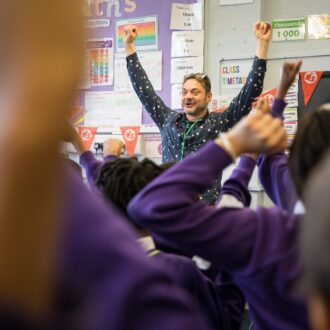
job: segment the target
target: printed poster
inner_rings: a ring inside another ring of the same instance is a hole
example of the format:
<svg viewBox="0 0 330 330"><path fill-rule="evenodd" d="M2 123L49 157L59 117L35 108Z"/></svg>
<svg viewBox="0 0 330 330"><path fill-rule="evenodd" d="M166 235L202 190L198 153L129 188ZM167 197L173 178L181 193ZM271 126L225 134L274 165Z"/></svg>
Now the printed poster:
<svg viewBox="0 0 330 330"><path fill-rule="evenodd" d="M297 122L295 121L293 122L284 122L284 124L283 124L285 129L286 129L288 135L295 135L297 130Z"/></svg>
<svg viewBox="0 0 330 330"><path fill-rule="evenodd" d="M220 6L232 5L243 4L253 3L253 0L220 0Z"/></svg>
<svg viewBox="0 0 330 330"><path fill-rule="evenodd" d="M177 31L172 33L171 57L203 56L204 42L204 31Z"/></svg>
<svg viewBox="0 0 330 330"><path fill-rule="evenodd" d="M212 96L211 105L211 111L214 112L223 112L228 108L232 101L236 96L234 95L214 95Z"/></svg>
<svg viewBox="0 0 330 330"><path fill-rule="evenodd" d="M173 84L171 88L171 109L182 109L181 103L182 89L182 82L179 84Z"/></svg>
<svg viewBox="0 0 330 330"><path fill-rule="evenodd" d="M186 57L184 58L175 58L171 60L171 83L174 84L182 84L185 75L191 73L202 73L203 71L203 57Z"/></svg>
<svg viewBox="0 0 330 330"><path fill-rule="evenodd" d="M306 20L305 16L300 18L288 19L281 19L273 20L272 24L273 30L272 37L272 41L284 41L303 40L305 39L306 29Z"/></svg>
<svg viewBox="0 0 330 330"><path fill-rule="evenodd" d="M162 51L149 51L147 52L139 52L139 59L142 66L146 72L149 79L155 91L159 91L162 90ZM132 83L131 82L127 71L126 56L121 53L115 53L115 72L114 91L133 91Z"/></svg>
<svg viewBox="0 0 330 330"><path fill-rule="evenodd" d="M173 3L172 6L170 29L179 30L203 30L203 2L198 2L200 3L188 4Z"/></svg>
<svg viewBox="0 0 330 330"><path fill-rule="evenodd" d="M249 63L235 63L231 64L221 64L220 67L220 82L221 88L228 89L242 88L246 82L249 73L251 69L251 64Z"/></svg>
<svg viewBox="0 0 330 330"><path fill-rule="evenodd" d="M285 97L285 102L287 103L287 107L291 108L293 107L297 107L298 105L298 92L288 92Z"/></svg>
<svg viewBox="0 0 330 330"><path fill-rule="evenodd" d="M110 27L110 20L108 19L89 19L85 21L85 28L92 29L101 28L105 28Z"/></svg>
<svg viewBox="0 0 330 330"><path fill-rule="evenodd" d="M90 89L92 86L91 64L91 57L89 53L87 52L86 52L84 57L83 55L83 61L84 63L82 71L82 77L80 82L78 86L78 89Z"/></svg>
<svg viewBox="0 0 330 330"><path fill-rule="evenodd" d="M86 110L85 119L85 124L89 126L104 127L115 127L129 125L141 125L142 117L142 106L138 98L135 93L127 92L116 92L109 91L105 92L85 92L85 106Z"/></svg>
<svg viewBox="0 0 330 330"><path fill-rule="evenodd" d="M103 38L105 39L95 39L87 40L86 45L87 52L90 59L90 66L91 86L106 86L113 85L113 60L114 56L113 43L113 39Z"/></svg>
<svg viewBox="0 0 330 330"><path fill-rule="evenodd" d="M294 122L298 121L298 115L297 108L292 108L287 107L284 111L284 121L287 122Z"/></svg>
<svg viewBox="0 0 330 330"><path fill-rule="evenodd" d="M323 39L330 38L330 14L324 14L322 15L309 15L308 18L308 39Z"/></svg>
<svg viewBox="0 0 330 330"><path fill-rule="evenodd" d="M145 156L151 158L158 158L162 157L162 147L161 138L160 134L148 134L144 136L145 148Z"/></svg>
<svg viewBox="0 0 330 330"><path fill-rule="evenodd" d="M138 35L135 41L135 48L138 50L158 50L158 16L147 16L145 17L135 18L123 20L117 20L116 33L117 52L124 52L125 50L123 38L124 34L124 27L127 25L135 25L138 31Z"/></svg>

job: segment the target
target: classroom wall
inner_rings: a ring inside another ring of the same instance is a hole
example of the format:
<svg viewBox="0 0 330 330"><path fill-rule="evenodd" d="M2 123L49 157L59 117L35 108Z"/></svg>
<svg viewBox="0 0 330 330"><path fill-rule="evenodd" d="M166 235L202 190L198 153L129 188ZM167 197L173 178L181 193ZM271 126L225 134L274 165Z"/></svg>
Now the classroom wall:
<svg viewBox="0 0 330 330"><path fill-rule="evenodd" d="M300 17L315 14L330 13L330 1L320 0L311 1L309 0L256 0L251 4L246 4L231 6L219 6L219 0L208 0L205 4L205 70L212 79L213 89L215 93L220 93L219 74L219 66L220 60L227 61L239 59L243 62L251 62L255 54L256 43L256 39L253 33L253 23L259 19L271 22L274 19L280 19ZM277 85L280 75L280 67L285 58L302 58L304 62L303 70L329 70L330 66L330 39L323 40L310 40L287 42L271 42L269 54L268 70L265 79L265 89L271 88ZM232 90L222 90L224 94L232 93Z"/></svg>
<svg viewBox="0 0 330 330"><path fill-rule="evenodd" d="M204 62L204 71L211 77L213 94L237 94L239 90L221 90L219 82L220 78L219 72L220 62L225 63L235 60L245 63L251 63L255 54L256 40L253 31L253 23L260 19L271 22L273 19L292 18L315 14L330 13L330 1L320 0L311 1L305 0L293 0L289 1L279 0L255 0L250 4L246 4L230 6L219 6L219 0L205 0L205 17L204 21L205 31ZM271 42L264 89L275 87L278 83L280 75L280 68L284 59L302 58L304 62L303 70L330 70L330 39L324 40L311 40L288 42ZM159 48L163 53L163 90L159 93L166 103L170 106L170 42L172 32L169 27L170 17L170 9L172 2L187 3L199 2L196 0L171 0L167 1L135 0L138 8L132 13L128 13L122 10L122 15L120 19L140 16L153 15L159 15ZM263 204L265 199L260 189L255 175L250 188L255 191L254 198L254 205ZM111 37L115 39L114 26L117 18L113 17L111 27L106 30L97 30L96 37ZM94 142L103 142L107 137L122 138L119 131L108 136L108 130L101 129ZM145 146L144 139L148 135L146 131L139 138L136 150L136 154L145 155ZM144 112L143 123L151 123L150 119ZM93 90L113 90L112 86L105 88L97 88ZM151 127L150 133L154 133L158 130ZM226 171L224 177L226 178L230 171ZM160 162L162 158L158 157L155 161Z"/></svg>
<svg viewBox="0 0 330 330"><path fill-rule="evenodd" d="M274 19L292 18L318 14L330 13L330 1L318 0L313 1L307 0L255 0L250 4L227 6L219 6L219 0L206 0L205 5L205 72L211 77L213 94L236 95L240 89L221 89L220 82L220 63L227 64L234 60L244 63L252 63L256 47L256 39L253 32L253 24L258 20L265 20L270 22ZM323 40L311 40L284 42L271 42L269 52L269 59L267 65L267 72L265 78L264 91L277 86L280 78L280 69L285 58L290 61L301 57L304 62L302 70L330 70L330 39ZM252 207L259 205L270 206L271 202L262 190L255 173L251 181L250 188L252 192ZM224 171L223 181L231 174L232 167Z"/></svg>

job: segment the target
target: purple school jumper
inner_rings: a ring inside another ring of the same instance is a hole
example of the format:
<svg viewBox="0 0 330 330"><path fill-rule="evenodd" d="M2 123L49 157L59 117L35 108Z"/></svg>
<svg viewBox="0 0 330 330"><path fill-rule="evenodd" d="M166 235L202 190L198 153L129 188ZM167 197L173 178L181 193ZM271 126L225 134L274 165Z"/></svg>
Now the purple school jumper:
<svg viewBox="0 0 330 330"><path fill-rule="evenodd" d="M259 169L258 171L259 179L264 189L275 205L292 212L297 201L297 194L288 169L288 158L283 152L268 156L264 155L259 156L257 161ZM282 119L283 119L283 112L287 104L283 100L275 99L271 111L273 115Z"/></svg>
<svg viewBox="0 0 330 330"><path fill-rule="evenodd" d="M129 227L121 214L111 205L106 205L94 194L87 189L83 182L70 173L67 177L63 186L64 226L62 233L59 274L61 295L59 305L68 316L64 323L70 325L67 329L111 329L115 330L124 329L130 330L135 329L177 329L178 323L182 329L210 329L208 322L191 296L172 283L169 277L163 273L161 269L145 256L144 252L135 241L136 237Z"/></svg>
<svg viewBox="0 0 330 330"><path fill-rule="evenodd" d="M232 280L228 279L227 283L220 282L215 285L215 283L202 274L194 264L191 259L184 256L180 256L172 253L165 253L158 251L152 258L170 277L173 282L184 288L192 294L200 304L208 317L214 329L229 330L240 329L245 301L239 289L234 285ZM96 160L92 152L88 151L81 155L80 159L80 163L84 166L89 184L93 186L103 162ZM118 157L112 156L106 156L104 162L115 160Z"/></svg>
<svg viewBox="0 0 330 330"><path fill-rule="evenodd" d="M198 153L173 166L142 190L131 202L128 208L129 213L136 222L179 246L184 252L196 254L229 271L234 277L235 282L243 292L248 302L255 329L297 330L309 329L305 301L295 293L295 286L301 270L297 240L299 217L278 208L259 208L255 211L247 208L240 209L228 207L218 208L206 205L202 202L196 202L196 196L210 186L217 174L232 162L230 156L214 142L210 142ZM238 176L236 188L241 184ZM244 192L240 198L244 202Z"/></svg>
<svg viewBox="0 0 330 330"><path fill-rule="evenodd" d="M212 329L194 298L174 284L166 274L146 256L144 252L135 241L136 238L123 217L110 205L106 205L84 185L82 181L74 171L66 169L64 179L62 183L62 191L59 206L62 215L57 262L54 271L57 284L57 297L53 315L49 318L44 326L30 324L16 312L6 308L3 300L0 306L0 325L7 329L37 329L104 330L154 330L185 329L189 330Z"/></svg>

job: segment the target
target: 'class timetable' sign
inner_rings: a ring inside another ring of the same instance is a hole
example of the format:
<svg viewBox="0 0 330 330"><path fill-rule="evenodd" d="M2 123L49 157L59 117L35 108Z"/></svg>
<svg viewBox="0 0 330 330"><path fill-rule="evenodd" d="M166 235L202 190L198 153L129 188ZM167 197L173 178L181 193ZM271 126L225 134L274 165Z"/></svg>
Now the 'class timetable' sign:
<svg viewBox="0 0 330 330"><path fill-rule="evenodd" d="M286 41L299 40L303 40L305 39L306 29L306 18L302 17L304 18L287 19L283 19L275 20L272 22L273 32L273 36L272 40L275 41Z"/></svg>

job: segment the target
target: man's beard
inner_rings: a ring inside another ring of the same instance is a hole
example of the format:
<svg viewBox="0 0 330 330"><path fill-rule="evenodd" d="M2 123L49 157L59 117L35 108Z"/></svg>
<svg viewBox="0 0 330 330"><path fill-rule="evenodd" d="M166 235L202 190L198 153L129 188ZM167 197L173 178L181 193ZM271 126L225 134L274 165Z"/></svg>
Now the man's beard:
<svg viewBox="0 0 330 330"><path fill-rule="evenodd" d="M208 105L204 105L202 106L197 106L193 109L185 109L183 106L184 112L188 115L193 116L197 116L204 112L206 110L207 106Z"/></svg>

